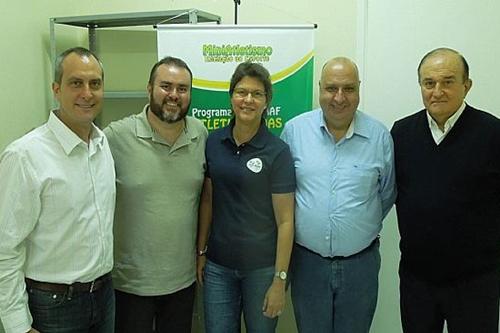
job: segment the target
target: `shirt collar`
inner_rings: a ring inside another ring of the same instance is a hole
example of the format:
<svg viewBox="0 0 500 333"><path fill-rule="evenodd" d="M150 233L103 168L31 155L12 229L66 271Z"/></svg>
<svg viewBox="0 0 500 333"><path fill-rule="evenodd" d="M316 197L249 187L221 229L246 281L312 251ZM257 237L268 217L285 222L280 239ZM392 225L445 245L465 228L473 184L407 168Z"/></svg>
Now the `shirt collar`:
<svg viewBox="0 0 500 333"><path fill-rule="evenodd" d="M355 116L354 116L346 132L345 137L346 139L350 139L353 136L355 128L356 121Z"/></svg>
<svg viewBox="0 0 500 333"><path fill-rule="evenodd" d="M263 148L267 142L270 134L268 130L264 119L262 119L258 130L256 134L250 141L244 144L253 146L256 148ZM228 140L232 142L232 143L236 145L232 133L235 123L234 117L230 122L228 126L224 127L222 134L221 141L225 141Z"/></svg>
<svg viewBox="0 0 500 333"><path fill-rule="evenodd" d="M367 117L360 111L358 109L355 113L353 120L350 125L353 126L353 130L352 134L354 134L365 137L365 138L369 138L371 132L369 124L365 121L361 121L363 117ZM352 137L352 135L348 137L349 131L349 129L346 135L346 139Z"/></svg>
<svg viewBox="0 0 500 333"><path fill-rule="evenodd" d="M444 125L444 131L441 133L447 133L454 125L460 116L463 112L466 106L465 102L463 102L461 106L458 109L452 116L448 118ZM429 126L431 130L437 130L441 131L437 123L432 117L426 109L426 113L428 121Z"/></svg>
<svg viewBox="0 0 500 333"><path fill-rule="evenodd" d="M149 104L146 104L143 109L143 111L139 114L138 115L135 122L136 132L136 136L142 138L152 138L153 136L153 130L148 120L147 119L147 112L149 108Z"/></svg>
<svg viewBox="0 0 500 333"><path fill-rule="evenodd" d="M78 145L82 144L87 146L87 143L85 142L69 128L63 123L55 113L56 110L51 110L47 124L48 128L53 132L57 140L60 144L67 155L69 155ZM90 144L100 148L103 146L104 135L92 122L91 127Z"/></svg>
<svg viewBox="0 0 500 333"><path fill-rule="evenodd" d="M366 126L366 122L360 121L363 116L361 112L357 109L347 131L344 138L349 140L354 134L362 136L368 138L370 131L368 127ZM319 124L320 128L324 128L325 131L328 132L328 130L324 116L322 111L320 108L319 116L318 121L319 119Z"/></svg>
<svg viewBox="0 0 500 333"><path fill-rule="evenodd" d="M142 138L147 138L154 139L157 141L165 142L159 135L154 135L154 131L149 122L147 118L147 113L150 109L150 105L146 104L143 109L141 113L137 115L136 122L136 136ZM199 133L189 126L190 121L189 121L188 117L184 118L185 126L183 132L184 136L181 135L177 140L176 144L187 143L188 140L196 139L199 135ZM179 140L184 140L187 142L179 142Z"/></svg>

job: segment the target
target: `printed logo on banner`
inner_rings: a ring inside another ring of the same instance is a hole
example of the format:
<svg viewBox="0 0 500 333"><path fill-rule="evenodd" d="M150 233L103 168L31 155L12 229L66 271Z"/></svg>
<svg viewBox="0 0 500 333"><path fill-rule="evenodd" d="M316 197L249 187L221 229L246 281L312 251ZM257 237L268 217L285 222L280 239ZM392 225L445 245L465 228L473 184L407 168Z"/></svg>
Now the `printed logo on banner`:
<svg viewBox="0 0 500 333"><path fill-rule="evenodd" d="M265 62L269 62L274 49L267 45L259 45L255 46L251 44L245 46L238 44L223 44L219 45L213 44L203 44L203 54L205 62L223 62L221 63L234 62L239 63L247 61L263 63Z"/></svg>

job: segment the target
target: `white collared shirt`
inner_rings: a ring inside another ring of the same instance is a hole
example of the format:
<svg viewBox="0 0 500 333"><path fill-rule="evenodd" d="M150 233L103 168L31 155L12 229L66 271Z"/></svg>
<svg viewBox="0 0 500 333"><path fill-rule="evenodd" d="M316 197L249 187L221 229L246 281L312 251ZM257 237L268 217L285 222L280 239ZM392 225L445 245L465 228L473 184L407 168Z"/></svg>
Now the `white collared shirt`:
<svg viewBox="0 0 500 333"><path fill-rule="evenodd" d="M465 108L465 103L462 103L458 110L449 118L447 120L444 125L444 131L441 131L436 121L431 116L428 111L426 112L429 125L433 138L437 145L439 145L450 131L460 116L463 112Z"/></svg>
<svg viewBox="0 0 500 333"><path fill-rule="evenodd" d="M24 278L53 283L89 282L109 272L113 265L113 242L112 229L115 200L115 177L114 164L106 138L98 128L93 126L91 139L88 145L66 126L51 112L48 122L10 144L0 156L0 316L6 333L28 331L32 322L27 303Z"/></svg>

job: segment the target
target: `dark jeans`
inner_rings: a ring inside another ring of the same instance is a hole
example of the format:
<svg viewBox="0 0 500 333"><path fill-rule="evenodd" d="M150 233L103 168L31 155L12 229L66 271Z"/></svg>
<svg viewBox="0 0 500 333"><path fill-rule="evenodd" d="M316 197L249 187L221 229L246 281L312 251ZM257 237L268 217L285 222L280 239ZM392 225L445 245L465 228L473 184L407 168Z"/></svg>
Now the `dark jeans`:
<svg viewBox="0 0 500 333"><path fill-rule="evenodd" d="M32 287L28 287L29 307L33 320L32 326L42 333L110 333L114 332L114 323L115 303L114 292L111 280L108 280L97 290L93 292L65 292L59 293L40 290Z"/></svg>
<svg viewBox="0 0 500 333"><path fill-rule="evenodd" d="M171 294L156 296L140 296L115 290L116 296L116 333L148 333L152 332L167 333L191 333L193 308L195 293L195 282L191 286Z"/></svg>
<svg viewBox="0 0 500 333"><path fill-rule="evenodd" d="M402 325L404 333L442 333L446 321L448 333L498 333L500 277L498 273L487 274L463 281L450 283L440 286L436 286L422 281L407 273L400 273L400 301Z"/></svg>
<svg viewBox="0 0 500 333"><path fill-rule="evenodd" d="M302 333L368 333L370 328L376 307L378 291L378 277L380 266L379 241L375 240L368 248L355 255L343 258L325 258L303 247L296 244L293 250L291 265L291 293L298 331Z"/></svg>

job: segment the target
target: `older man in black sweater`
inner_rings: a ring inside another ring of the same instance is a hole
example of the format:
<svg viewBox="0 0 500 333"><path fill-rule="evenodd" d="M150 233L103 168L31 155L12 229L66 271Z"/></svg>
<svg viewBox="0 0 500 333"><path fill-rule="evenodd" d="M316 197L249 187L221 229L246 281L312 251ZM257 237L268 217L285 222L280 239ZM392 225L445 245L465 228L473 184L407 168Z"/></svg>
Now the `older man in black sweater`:
<svg viewBox="0 0 500 333"><path fill-rule="evenodd" d="M455 50L440 48L426 54L417 69L425 109L396 122L391 132L395 143L395 157L398 194L396 205L401 240L400 285L401 317L404 332L441 333L446 322L449 333L498 333L500 278L500 120L488 113L474 109L463 101L472 84L466 60Z"/></svg>

